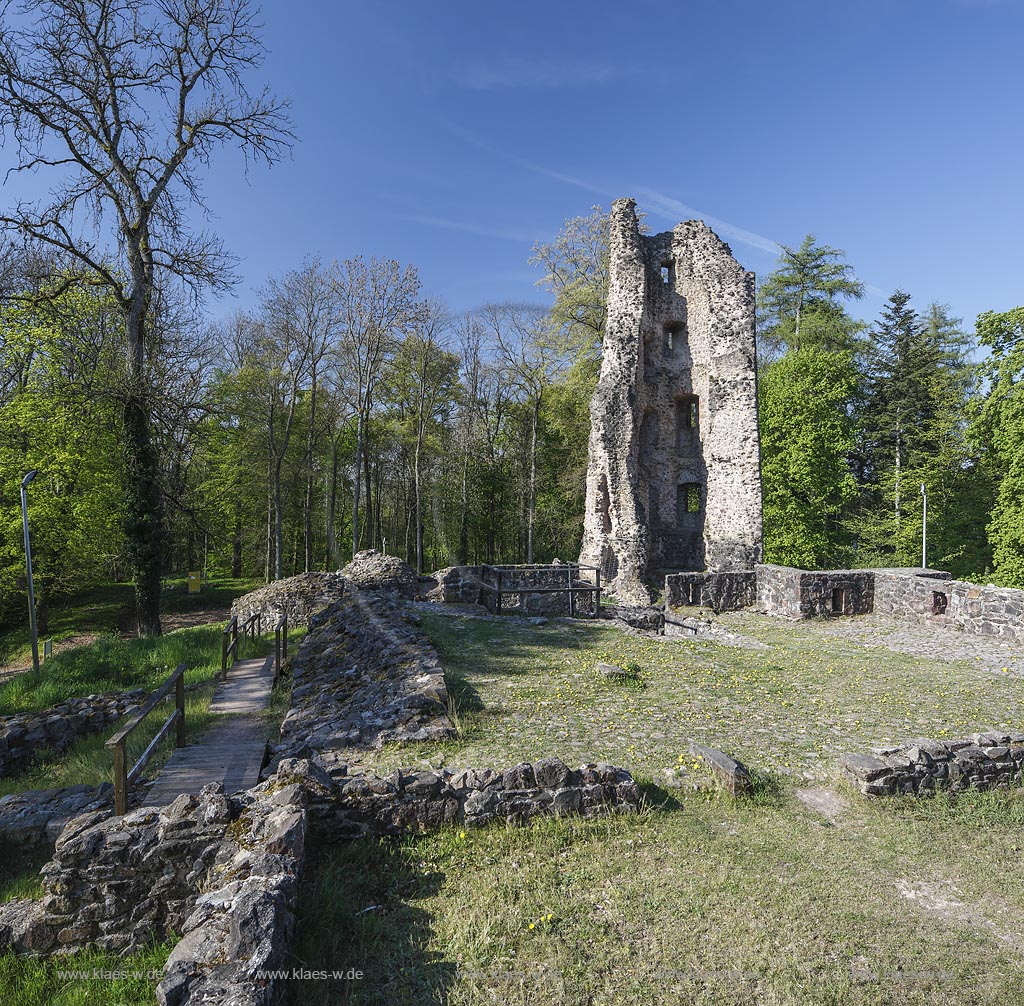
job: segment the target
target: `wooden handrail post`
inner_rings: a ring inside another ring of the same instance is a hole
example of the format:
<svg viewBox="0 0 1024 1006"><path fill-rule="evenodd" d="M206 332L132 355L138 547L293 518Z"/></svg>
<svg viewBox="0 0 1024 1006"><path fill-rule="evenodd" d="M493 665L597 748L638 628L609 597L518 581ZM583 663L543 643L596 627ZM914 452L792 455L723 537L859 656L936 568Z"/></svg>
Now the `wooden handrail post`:
<svg viewBox="0 0 1024 1006"><path fill-rule="evenodd" d="M177 677L175 689L175 698L176 710L178 714L178 720L176 728L176 735L175 746L179 748L184 746L186 742L185 719L185 698L184 675L183 673Z"/></svg>
<svg viewBox="0 0 1024 1006"><path fill-rule="evenodd" d="M601 570L599 566L596 571L596 581L595 604L595 617L600 617L601 591Z"/></svg>
<svg viewBox="0 0 1024 1006"><path fill-rule="evenodd" d="M127 811L127 790L128 786L125 743L122 739L114 748L114 786L115 814L122 817Z"/></svg>
<svg viewBox="0 0 1024 1006"><path fill-rule="evenodd" d="M227 628L222 631L221 664L221 679L226 681L227 673L227 667L228 645L229 632Z"/></svg>
<svg viewBox="0 0 1024 1006"><path fill-rule="evenodd" d="M573 610L572 574L572 563L567 563L567 586L568 614L571 619L574 613Z"/></svg>
<svg viewBox="0 0 1024 1006"><path fill-rule="evenodd" d="M287 662L288 656L288 619L287 612L284 612L283 617L283 625L282 629L283 639L283 659Z"/></svg>

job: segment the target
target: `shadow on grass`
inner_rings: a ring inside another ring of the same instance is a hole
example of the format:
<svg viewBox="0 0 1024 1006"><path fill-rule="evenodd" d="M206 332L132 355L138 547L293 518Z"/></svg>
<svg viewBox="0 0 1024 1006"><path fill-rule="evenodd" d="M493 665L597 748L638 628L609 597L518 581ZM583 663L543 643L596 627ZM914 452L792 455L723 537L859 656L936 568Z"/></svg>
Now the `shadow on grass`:
<svg viewBox="0 0 1024 1006"><path fill-rule="evenodd" d="M637 783L641 796L641 806L649 808L656 812L672 812L682 810L684 805L676 796L652 781L638 779Z"/></svg>
<svg viewBox="0 0 1024 1006"><path fill-rule="evenodd" d="M447 1003L449 989L457 975L457 965L429 949L432 921L428 912L415 906L415 901L438 893L445 875L424 870L416 857L416 848L393 838L363 839L317 847L300 894L297 937L293 945L289 967L324 973L326 977L288 982L288 1006L336 1006L340 1004L388 1004L392 1006L427 1006Z"/></svg>
<svg viewBox="0 0 1024 1006"><path fill-rule="evenodd" d="M16 898L38 898L42 896L42 883L38 872L50 858L50 850L16 849L6 849L4 856L0 858L0 904Z"/></svg>

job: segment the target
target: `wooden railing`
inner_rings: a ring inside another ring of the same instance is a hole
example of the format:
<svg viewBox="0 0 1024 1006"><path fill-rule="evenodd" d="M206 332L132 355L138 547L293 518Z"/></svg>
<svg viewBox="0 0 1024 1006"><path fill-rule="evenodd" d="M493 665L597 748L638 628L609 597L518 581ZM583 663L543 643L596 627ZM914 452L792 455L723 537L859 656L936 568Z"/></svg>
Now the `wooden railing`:
<svg viewBox="0 0 1024 1006"><path fill-rule="evenodd" d="M187 666L183 662L149 698L141 709L119 730L104 745L113 751L114 767L115 813L120 816L126 813L130 786L135 782L151 758L158 745L168 734L172 727L176 728L175 747L182 747L185 743L184 675ZM172 688L175 692L175 708L142 754L129 771L127 765L127 740L149 714L169 695Z"/></svg>
<svg viewBox="0 0 1024 1006"><path fill-rule="evenodd" d="M275 684L280 676L283 664L288 658L288 623L287 612L281 614L275 628L275 653L274 680Z"/></svg>
<svg viewBox="0 0 1024 1006"><path fill-rule="evenodd" d="M593 617L600 617L601 579L601 568L575 563L568 563L557 566L534 565L518 566L513 565L495 566L485 564L481 566L481 586L495 595L495 612L501 615L503 598L508 595L519 595L565 593L567 597L567 605L569 617L577 617L577 607L575 600L576 594L590 594L593 600ZM566 585L540 587L524 585L520 582L534 570L539 573L560 572L564 569L566 576ZM595 573L595 582L580 579L581 570Z"/></svg>
<svg viewBox="0 0 1024 1006"><path fill-rule="evenodd" d="M233 616L222 631L221 666L221 680L226 680L229 669L233 662L241 659L241 641L247 637L254 640L261 635L262 621L261 612L257 611L240 625L238 616Z"/></svg>
<svg viewBox="0 0 1024 1006"><path fill-rule="evenodd" d="M239 624L238 616L233 616L222 632L221 680L226 680L230 665L241 658L241 643L246 638L254 640L262 635L262 613L258 610L243 623ZM288 619L286 613L282 613L274 627L275 643L274 683L279 679L284 662L288 659Z"/></svg>

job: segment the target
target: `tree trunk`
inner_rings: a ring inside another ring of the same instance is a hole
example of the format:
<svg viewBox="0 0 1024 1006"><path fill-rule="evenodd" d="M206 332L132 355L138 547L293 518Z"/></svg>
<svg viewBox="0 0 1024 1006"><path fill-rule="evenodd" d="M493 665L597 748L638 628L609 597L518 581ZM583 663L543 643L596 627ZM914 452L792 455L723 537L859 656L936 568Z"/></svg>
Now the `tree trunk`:
<svg viewBox="0 0 1024 1006"><path fill-rule="evenodd" d="M331 463L327 503L326 538L326 556L328 569L337 569L341 566L336 543L336 516L337 494L338 460L337 442L332 440Z"/></svg>
<svg viewBox="0 0 1024 1006"><path fill-rule="evenodd" d="M359 549L361 487L362 483L361 473L363 448L363 429L362 414L357 415L357 426L355 460L355 478L353 492L352 552L353 556Z"/></svg>
<svg viewBox="0 0 1024 1006"><path fill-rule="evenodd" d="M231 570L233 578L237 579L242 576L242 525L241 516L236 513L232 542L232 563Z"/></svg>
<svg viewBox="0 0 1024 1006"><path fill-rule="evenodd" d="M275 579L281 579L283 575L283 521L281 495L281 463L283 459L279 458L274 468L273 487L274 542L274 571Z"/></svg>
<svg viewBox="0 0 1024 1006"><path fill-rule="evenodd" d="M163 534L163 506L157 452L153 441L148 403L140 386L141 376L129 391L123 405L123 443L126 479L124 509L124 526L127 556L134 582L138 633L143 636L157 636L161 634L160 612Z"/></svg>
<svg viewBox="0 0 1024 1006"><path fill-rule="evenodd" d="M534 404L532 419L531 442L531 460L529 494L527 513L527 563L534 563L534 527L536 504L537 446L539 417L541 398L538 394Z"/></svg>

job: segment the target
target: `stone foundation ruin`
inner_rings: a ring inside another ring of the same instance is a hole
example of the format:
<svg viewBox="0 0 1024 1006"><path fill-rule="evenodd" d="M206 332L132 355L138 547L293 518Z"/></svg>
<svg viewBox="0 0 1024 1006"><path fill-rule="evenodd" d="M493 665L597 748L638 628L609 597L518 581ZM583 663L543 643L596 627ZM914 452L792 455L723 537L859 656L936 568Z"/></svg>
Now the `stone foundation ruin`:
<svg viewBox="0 0 1024 1006"><path fill-rule="evenodd" d="M580 562L600 567L611 591L626 603L645 605L652 600L651 582L667 571L750 570L761 557L762 521L754 324L754 277L736 262L727 246L701 221L682 222L673 231L651 236L642 235L633 199L613 203L610 228L610 281L600 380L592 402L584 534Z"/></svg>

